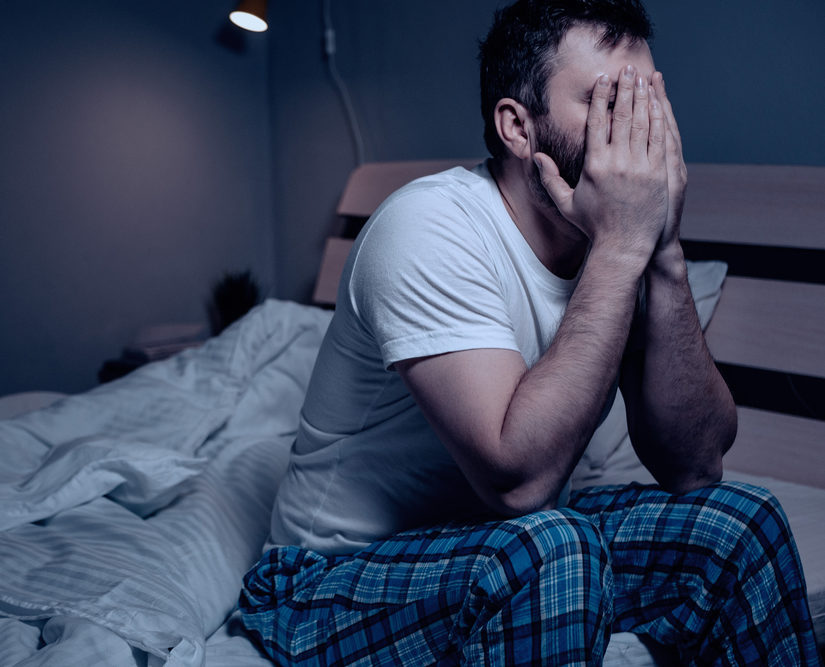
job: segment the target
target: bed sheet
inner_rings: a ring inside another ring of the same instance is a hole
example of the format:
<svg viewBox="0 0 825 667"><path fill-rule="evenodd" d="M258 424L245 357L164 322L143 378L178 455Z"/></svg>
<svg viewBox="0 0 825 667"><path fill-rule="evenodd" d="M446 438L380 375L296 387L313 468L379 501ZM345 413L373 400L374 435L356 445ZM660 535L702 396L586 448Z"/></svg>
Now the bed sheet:
<svg viewBox="0 0 825 667"><path fill-rule="evenodd" d="M0 665L116 664L121 665L204 665L206 637L220 627L235 605L243 574L258 558L268 532L272 498L286 464L306 386L330 313L286 302L268 301L204 347L142 368L118 381L82 395L68 397L40 411L0 422L0 519L5 527L0 535Z"/></svg>
<svg viewBox="0 0 825 667"><path fill-rule="evenodd" d="M236 613L217 631L206 642L206 667L271 667L272 663L266 657L256 646L245 632ZM603 661L603 667L661 667L672 663L666 652L647 646L637 637L628 632L612 636Z"/></svg>

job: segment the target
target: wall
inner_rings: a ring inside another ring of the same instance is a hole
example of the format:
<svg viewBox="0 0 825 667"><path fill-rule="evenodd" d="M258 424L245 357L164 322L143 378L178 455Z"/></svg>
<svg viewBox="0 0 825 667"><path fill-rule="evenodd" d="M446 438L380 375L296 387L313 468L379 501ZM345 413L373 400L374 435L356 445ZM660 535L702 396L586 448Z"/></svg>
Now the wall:
<svg viewBox="0 0 825 667"><path fill-rule="evenodd" d="M36 3L4 2L0 34L0 375L0 393L37 389L76 392L96 385L96 372L105 358L118 355L142 324L204 320L204 301L212 283L228 271L252 269L266 291L273 285L273 253L267 45L264 37L233 34L226 18L233 0L183 0L173 3L156 0L42 0Z"/></svg>
<svg viewBox="0 0 825 667"><path fill-rule="evenodd" d="M825 165L825 131L822 121L822 111L825 106L825 91L819 71L825 61L825 3L821 0L697 0L689 3L664 0L646 0L657 27L657 37L653 45L658 67L666 74L669 94L673 99L684 141L686 157L693 162Z"/></svg>
<svg viewBox="0 0 825 667"><path fill-rule="evenodd" d="M682 131L686 156L689 161L825 164L825 131L820 119L825 103L825 88L820 85L818 72L825 59L825 40L821 39L825 10L823 0L696 0L690 3L667 0L647 0L647 7L658 29L653 51L659 68L663 70ZM332 0L332 11L337 31L339 69L348 82L365 137L367 160L419 159L484 155L478 106L476 50L499 3L492 0L419 0L415 2L388 2L384 0ZM342 110L324 70L321 49L320 3L286 3L278 9L281 25L274 30L270 41L276 111L273 120L276 182L280 185L273 204L276 213L278 292L282 297L308 301L325 236L337 230L334 207L354 160Z"/></svg>

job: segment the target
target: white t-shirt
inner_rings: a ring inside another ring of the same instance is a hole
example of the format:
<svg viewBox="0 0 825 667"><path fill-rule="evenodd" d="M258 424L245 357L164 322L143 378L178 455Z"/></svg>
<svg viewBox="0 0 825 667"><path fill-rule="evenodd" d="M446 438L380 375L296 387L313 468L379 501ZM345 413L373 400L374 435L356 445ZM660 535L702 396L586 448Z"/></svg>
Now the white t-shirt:
<svg viewBox="0 0 825 667"><path fill-rule="evenodd" d="M457 168L412 182L391 196L377 210L358 237L342 275L334 317L321 348L309 386L287 472L279 488L272 517L272 544L296 544L328 554L350 553L399 531L488 512L420 411L392 364L401 360L475 348L501 348L519 351L530 368L549 347L577 281L555 277L541 264L510 217L486 165L480 165L471 171Z"/></svg>

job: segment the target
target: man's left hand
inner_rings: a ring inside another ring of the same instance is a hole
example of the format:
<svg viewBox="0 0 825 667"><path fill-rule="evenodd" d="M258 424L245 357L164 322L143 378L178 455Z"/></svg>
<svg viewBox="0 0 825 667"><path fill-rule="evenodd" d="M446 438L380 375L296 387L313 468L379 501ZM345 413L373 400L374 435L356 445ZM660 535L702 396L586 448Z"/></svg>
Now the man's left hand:
<svg viewBox="0 0 825 667"><path fill-rule="evenodd" d="M663 108L667 128L666 137L666 157L668 177L668 214L661 238L654 254L654 261L657 253L671 247L678 242L681 217L684 206L687 184L687 170L683 156L681 137L671 104L667 96L662 73L656 71L652 77L651 94L655 94Z"/></svg>

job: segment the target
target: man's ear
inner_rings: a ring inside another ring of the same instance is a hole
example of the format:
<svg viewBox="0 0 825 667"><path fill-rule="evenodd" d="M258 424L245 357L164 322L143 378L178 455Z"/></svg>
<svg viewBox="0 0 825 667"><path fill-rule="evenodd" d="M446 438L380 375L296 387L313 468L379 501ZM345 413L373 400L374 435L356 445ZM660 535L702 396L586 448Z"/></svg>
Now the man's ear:
<svg viewBox="0 0 825 667"><path fill-rule="evenodd" d="M531 117L525 106L511 98L503 98L497 103L494 113L495 124L499 137L502 142L514 156L520 159L532 159L533 150L532 141L533 126Z"/></svg>

